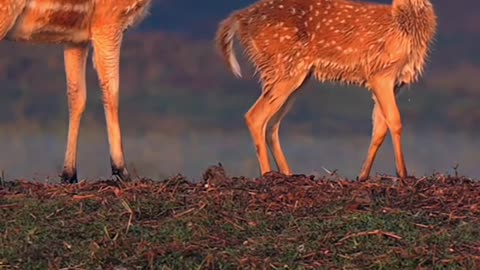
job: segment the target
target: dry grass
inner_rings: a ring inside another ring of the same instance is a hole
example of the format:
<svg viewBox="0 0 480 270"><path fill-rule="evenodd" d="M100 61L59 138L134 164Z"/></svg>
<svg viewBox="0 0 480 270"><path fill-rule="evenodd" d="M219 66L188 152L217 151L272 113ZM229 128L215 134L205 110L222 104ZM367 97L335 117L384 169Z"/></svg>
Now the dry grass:
<svg viewBox="0 0 480 270"><path fill-rule="evenodd" d="M89 181L74 185L60 185L44 184L23 181L7 182L0 189L0 269L120 269L124 267L128 269L360 269L478 269L480 260L480 183L464 177L440 175L402 180L379 176L366 183L345 180L332 175L319 179L301 175L289 177L273 173L257 179L227 176L222 167L214 166L205 171L203 182L193 184L180 175L163 181L144 179L128 183L109 181Z"/></svg>

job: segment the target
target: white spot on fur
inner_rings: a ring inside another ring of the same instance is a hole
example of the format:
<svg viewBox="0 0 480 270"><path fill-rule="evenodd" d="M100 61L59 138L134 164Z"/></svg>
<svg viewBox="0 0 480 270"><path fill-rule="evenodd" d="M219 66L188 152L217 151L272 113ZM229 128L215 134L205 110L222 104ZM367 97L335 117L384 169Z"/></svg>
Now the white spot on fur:
<svg viewBox="0 0 480 270"><path fill-rule="evenodd" d="M81 13L85 13L89 11L91 7L92 7L91 2L85 2L81 4L76 4L57 2L52 1L48 2L41 2L34 0L27 2L27 6L28 8L42 12L51 11L67 11L65 12L72 11Z"/></svg>

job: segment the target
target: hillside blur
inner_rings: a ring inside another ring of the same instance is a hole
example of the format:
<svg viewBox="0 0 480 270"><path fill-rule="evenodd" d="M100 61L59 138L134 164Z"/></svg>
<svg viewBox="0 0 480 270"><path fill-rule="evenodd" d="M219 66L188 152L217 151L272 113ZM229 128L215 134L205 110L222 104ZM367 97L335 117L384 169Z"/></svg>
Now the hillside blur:
<svg viewBox="0 0 480 270"><path fill-rule="evenodd" d="M156 0L150 16L136 29L127 33L122 53L121 80L121 120L127 143L127 159L150 173L156 174L165 169L167 174L180 170L195 172L209 164L230 159L235 172L256 173L256 162L243 119L244 114L257 98L260 90L251 68L245 60L241 61L245 76L243 80L235 79L215 51L212 39L218 22L235 9L244 7L253 1L233 1L213 0L206 2L191 0ZM399 98L406 134L411 137L411 148L425 147L438 148L427 143L435 141L451 150L437 154L446 158L454 148L463 147L455 157L434 162L428 167L442 169L456 162L468 164L476 151L471 144L480 130L480 56L480 20L476 13L480 8L480 2L439 0L434 2L439 18L439 33L425 74L421 81L403 92ZM46 175L53 175L61 164L67 127L67 110L62 50L57 47L1 42L0 47L0 78L2 85L0 104L0 125L4 152L11 156L0 160L0 167L15 176L26 176L43 169ZM320 153L307 153L313 157L303 158L300 149L310 151L305 142L320 143L332 135L343 136L344 152L336 164L343 168L342 162L351 152L361 153L345 171L354 172L359 168L371 129L370 118L372 103L369 93L363 89L318 83L312 80L302 92L295 106L283 124L282 135L287 137L284 144L297 145L298 149L285 147L292 154L298 150L297 166L302 170L320 170L320 163L316 166L311 159L330 160L330 156L321 152L323 148L317 144ZM101 94L90 62L88 73L88 105L82 125L80 148L92 148L79 159L79 170L90 168L91 174L87 171L79 172L85 175L109 175ZM90 152L102 148L98 171L92 168ZM387 160L381 170L390 169L393 159L386 143ZM199 152L193 146L217 149L192 159ZM43 161L34 166L25 159L45 155ZM467 136L470 140L441 140L449 136ZM164 150L173 143L188 148ZM158 151L148 155L139 154L156 146ZM19 140L16 149L7 142L15 137ZM236 150L234 138L240 138L242 147ZM142 145L148 137L157 146ZM30 136L43 138L36 145ZM346 145L355 140L360 140L354 147ZM45 141L52 141L50 146L45 146ZM237 158L245 164L238 166ZM422 164L413 164L423 170ZM139 140L128 145L129 140ZM472 168L470 173L478 173Z"/></svg>

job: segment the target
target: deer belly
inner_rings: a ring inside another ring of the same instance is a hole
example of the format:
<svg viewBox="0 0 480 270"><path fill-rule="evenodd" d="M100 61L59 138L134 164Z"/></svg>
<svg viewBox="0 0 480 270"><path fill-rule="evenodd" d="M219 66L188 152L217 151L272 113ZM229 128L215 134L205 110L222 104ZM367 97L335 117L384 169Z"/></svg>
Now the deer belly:
<svg viewBox="0 0 480 270"><path fill-rule="evenodd" d="M90 33L89 29L95 0L29 0L24 10L18 17L14 26L7 35L7 39L18 41L22 41L44 43L65 43L69 42L76 43L87 42L90 38Z"/></svg>

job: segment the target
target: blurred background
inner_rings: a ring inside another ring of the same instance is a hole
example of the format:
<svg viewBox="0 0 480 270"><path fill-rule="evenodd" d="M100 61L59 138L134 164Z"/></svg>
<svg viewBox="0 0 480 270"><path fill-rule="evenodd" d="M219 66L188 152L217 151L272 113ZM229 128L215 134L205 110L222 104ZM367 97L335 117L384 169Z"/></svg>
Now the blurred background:
<svg viewBox="0 0 480 270"><path fill-rule="evenodd" d="M259 95L260 87L249 66L243 58L244 79L237 80L214 50L213 38L218 22L235 9L244 7L254 1L196 0L155 0L150 16L138 27L126 35L121 62L121 120L127 163L132 173L147 177L160 178L181 173L193 180L201 178L202 173L208 166L221 162L231 175L258 176L258 167L253 146L243 116ZM458 171L471 177L480 177L479 154L480 108L480 19L477 15L480 3L469 0L435 0L434 4L439 18L439 31L425 74L420 82L403 91L399 98L404 125L404 148L409 172L419 176L436 172L453 173L455 165L459 164ZM0 42L0 168L9 179L26 178L40 180L58 181L57 174L61 171L66 139L68 119L62 49L51 46L34 46L20 43ZM312 79L302 90L295 105L282 124L281 137L284 150L295 172L309 174L326 174L323 169L336 170L343 177L355 177L361 166L370 140L372 99L365 89L318 83ZM88 73L88 102L80 134L78 164L79 178L110 178L110 167L106 131L100 92L96 76L89 60ZM379 154L372 173L395 174L391 142L389 136Z"/></svg>

